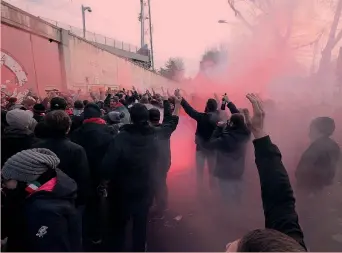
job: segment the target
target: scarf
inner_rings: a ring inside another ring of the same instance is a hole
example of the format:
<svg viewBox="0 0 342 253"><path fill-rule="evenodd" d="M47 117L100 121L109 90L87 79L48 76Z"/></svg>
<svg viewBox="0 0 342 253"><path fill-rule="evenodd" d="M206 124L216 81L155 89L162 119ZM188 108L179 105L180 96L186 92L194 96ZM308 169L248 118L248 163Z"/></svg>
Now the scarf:
<svg viewBox="0 0 342 253"><path fill-rule="evenodd" d="M106 124L105 120L104 120L100 118L88 118L90 119L86 119L82 122L85 123L89 123L102 124Z"/></svg>

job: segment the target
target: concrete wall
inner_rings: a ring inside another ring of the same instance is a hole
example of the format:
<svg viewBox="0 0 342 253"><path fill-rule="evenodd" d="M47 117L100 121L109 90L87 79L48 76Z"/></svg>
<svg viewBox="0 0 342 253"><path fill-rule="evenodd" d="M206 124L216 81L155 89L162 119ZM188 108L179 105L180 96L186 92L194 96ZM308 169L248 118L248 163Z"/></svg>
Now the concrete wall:
<svg viewBox="0 0 342 253"><path fill-rule="evenodd" d="M67 59L65 63L68 88L71 89L92 89L97 86L101 88L122 86L121 87L131 88L133 85L142 89L153 87L157 89L162 86L167 87L176 87L177 84L157 74L143 68L142 68L127 60L111 53L106 50L102 49L91 43L66 31L62 31L62 42L64 50L63 56Z"/></svg>
<svg viewBox="0 0 342 253"><path fill-rule="evenodd" d="M1 84L3 89L11 95L21 98L31 89L43 96L46 88L55 88L60 90L64 89L62 78L62 69L60 63L60 59L58 43L54 42L50 42L45 38L41 37L29 32L1 23L1 60Z"/></svg>
<svg viewBox="0 0 342 253"><path fill-rule="evenodd" d="M63 91L81 89L86 92L91 89L122 87L130 88L134 86L142 90L153 87L158 90L161 86L175 88L177 84L114 54L105 48L101 48L91 42L87 41L34 16L8 4L2 1L1 6L1 82L2 90L19 98L24 96L31 89L44 97L45 90L54 88Z"/></svg>

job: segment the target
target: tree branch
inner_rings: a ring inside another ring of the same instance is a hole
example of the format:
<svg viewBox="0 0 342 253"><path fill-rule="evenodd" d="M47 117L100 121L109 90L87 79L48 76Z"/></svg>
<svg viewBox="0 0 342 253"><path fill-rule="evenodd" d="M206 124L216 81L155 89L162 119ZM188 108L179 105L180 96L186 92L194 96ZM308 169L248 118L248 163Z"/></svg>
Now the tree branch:
<svg viewBox="0 0 342 253"><path fill-rule="evenodd" d="M236 17L240 19L247 28L252 31L252 27L253 28L251 24L249 24L249 23L244 17L239 10L238 11L234 5L234 0L228 0L228 4L232 10L233 10Z"/></svg>
<svg viewBox="0 0 342 253"><path fill-rule="evenodd" d="M324 30L322 30L318 35L316 39L312 41L305 44L294 47L293 49L297 50L298 49L313 45L318 42L321 38L324 32Z"/></svg>

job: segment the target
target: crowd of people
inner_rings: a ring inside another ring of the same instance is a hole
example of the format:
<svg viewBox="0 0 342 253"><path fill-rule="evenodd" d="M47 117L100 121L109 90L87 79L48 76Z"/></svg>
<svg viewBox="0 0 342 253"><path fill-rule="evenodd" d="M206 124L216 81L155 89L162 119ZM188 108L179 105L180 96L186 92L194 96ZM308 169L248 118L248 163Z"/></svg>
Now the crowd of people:
<svg viewBox="0 0 342 253"><path fill-rule="evenodd" d="M55 94L41 101L36 97L30 96L19 104L15 98L9 98L1 109L2 132L1 165L2 187L2 248L8 251L40 252L47 251L89 251L118 252L125 251L127 223L132 220L131 238L132 252L142 252L148 249L146 244L148 217L152 209L154 217L162 217L168 208L168 189L166 179L172 163L170 143L171 136L178 126L180 109L197 122L195 135L197 184L199 196L205 191L203 179L205 164L208 168L210 188L218 188L223 203L238 210L241 200L241 181L244 173L247 144L254 135L255 161L259 175L266 227L254 230L227 245L227 251L308 251L298 218L293 190L279 150L264 129L265 110L261 99L255 94L246 94L253 109L253 115L246 109L238 109L225 93L222 99L212 98L207 100L204 113L194 109L178 89L172 94L140 93L134 89L130 91L122 90L108 91L103 101L93 97L93 101L69 100ZM335 128L334 119L327 117L318 117L310 125L311 144L302 156L296 172L297 183L296 188L303 198L318 194L333 183L340 157L340 148L331 137Z"/></svg>

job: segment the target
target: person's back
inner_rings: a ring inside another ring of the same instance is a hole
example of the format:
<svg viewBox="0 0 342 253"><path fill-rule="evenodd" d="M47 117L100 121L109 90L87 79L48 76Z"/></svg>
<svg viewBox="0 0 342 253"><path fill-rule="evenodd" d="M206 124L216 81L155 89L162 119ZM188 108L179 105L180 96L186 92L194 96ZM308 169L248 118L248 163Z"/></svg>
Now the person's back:
<svg viewBox="0 0 342 253"><path fill-rule="evenodd" d="M55 251L64 252L69 252L81 251L81 222L78 218L74 202L76 197L77 185L73 180L57 168L59 161L58 157L52 151L45 149L29 149L18 153L9 159L4 166L2 172L3 184L5 193L9 188L9 194L5 194L6 197L3 216L9 222L8 231L1 231L8 234L8 251L39 252ZM16 194L11 194L14 186Z"/></svg>
<svg viewBox="0 0 342 253"><path fill-rule="evenodd" d="M112 141L103 160L102 169L103 180L109 181L108 192L109 211L110 215L109 220L109 228L105 243L107 251L121 251L124 249L125 235L125 229L131 217L133 220L133 251L145 251L147 221L149 209L152 203L153 193L153 186L152 182L153 172L157 167L156 159L158 155L157 139L155 129L148 124L149 114L147 108L141 104L135 104L131 109L131 117L133 124L128 124L123 126L121 131Z"/></svg>
<svg viewBox="0 0 342 253"><path fill-rule="evenodd" d="M310 130L310 137L312 138L312 142L308 148L303 154L297 167L296 174L297 184L298 188L310 192L315 192L319 191L325 187L331 185L333 182L340 156L340 146L333 140L330 137L334 131L335 127L333 119L326 117L321 117L316 119L311 123Z"/></svg>
<svg viewBox="0 0 342 253"><path fill-rule="evenodd" d="M240 180L244 174L245 163L246 145L250 137L250 132L245 123L242 114L235 114L232 115L228 125L218 126L213 135L209 144L209 147L217 151L217 155L216 164L214 171L214 175L219 178L225 180Z"/></svg>
<svg viewBox="0 0 342 253"><path fill-rule="evenodd" d="M45 148L51 150L59 157L60 161L59 169L60 169L70 177L75 180L78 186L78 190L77 205L83 205L86 201L89 191L90 176L87 158L84 148L79 145L70 141L66 136L70 128L71 122L70 118L63 110L57 110L48 113L45 117L44 122L48 131L48 136L44 139L34 145L35 148Z"/></svg>

